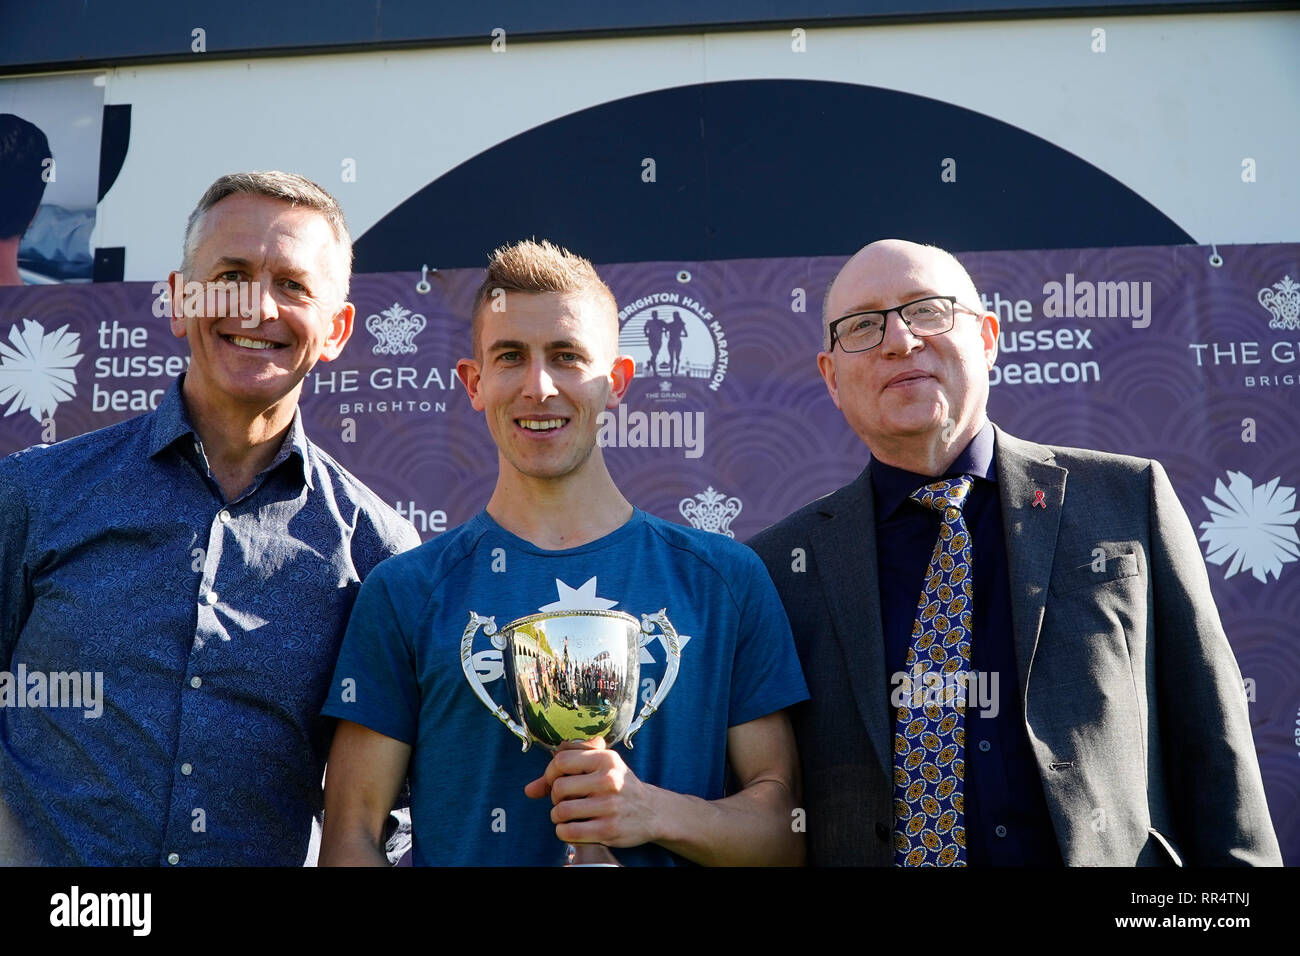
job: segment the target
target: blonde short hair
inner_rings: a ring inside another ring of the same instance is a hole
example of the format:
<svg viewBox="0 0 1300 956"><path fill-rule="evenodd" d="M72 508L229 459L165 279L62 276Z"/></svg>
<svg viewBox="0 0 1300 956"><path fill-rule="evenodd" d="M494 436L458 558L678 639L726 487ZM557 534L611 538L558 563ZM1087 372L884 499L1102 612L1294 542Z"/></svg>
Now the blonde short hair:
<svg viewBox="0 0 1300 956"><path fill-rule="evenodd" d="M471 313L471 336L475 357L481 356L481 311L488 299L494 297L498 291L525 293L552 293L591 296L606 305L617 337L617 304L614 296L588 259L544 239L540 241L524 240L497 248L490 256L485 278L475 293Z"/></svg>

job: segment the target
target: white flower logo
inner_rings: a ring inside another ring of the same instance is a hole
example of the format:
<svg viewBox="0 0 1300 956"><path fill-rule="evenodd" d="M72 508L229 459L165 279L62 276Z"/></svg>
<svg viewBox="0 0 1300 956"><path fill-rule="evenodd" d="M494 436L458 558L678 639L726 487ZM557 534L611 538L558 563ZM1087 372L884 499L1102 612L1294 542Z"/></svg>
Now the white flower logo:
<svg viewBox="0 0 1300 956"><path fill-rule="evenodd" d="M84 357L77 353L80 342L80 333L69 333L66 325L48 334L39 322L24 318L21 332L16 324L9 331L9 346L0 340L0 404L9 400L9 406L4 413L6 417L18 411L28 411L39 423L47 414L52 415L58 404L74 397L76 381L75 367Z"/></svg>
<svg viewBox="0 0 1300 956"><path fill-rule="evenodd" d="M1294 487L1279 486L1280 477L1276 477L1266 484L1255 486L1246 474L1228 471L1229 485L1216 479L1215 494L1219 501L1201 497L1213 517L1199 526L1204 530L1200 540L1207 543L1206 560L1220 566L1232 560L1225 573L1225 580L1244 570L1250 571L1258 581L1265 584L1270 573L1277 579L1284 563L1295 562L1300 556L1300 542L1295 527L1300 511L1295 510L1296 492Z"/></svg>

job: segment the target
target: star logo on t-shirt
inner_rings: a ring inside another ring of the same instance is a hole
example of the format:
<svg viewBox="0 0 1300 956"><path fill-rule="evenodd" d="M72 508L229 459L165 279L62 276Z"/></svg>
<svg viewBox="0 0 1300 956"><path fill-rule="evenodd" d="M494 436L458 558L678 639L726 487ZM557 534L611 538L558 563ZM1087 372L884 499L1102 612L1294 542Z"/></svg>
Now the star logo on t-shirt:
<svg viewBox="0 0 1300 956"><path fill-rule="evenodd" d="M619 602L597 597L597 577L593 576L576 590L559 579L555 579L559 600L538 608L540 612L546 612L576 610L607 610L613 608Z"/></svg>

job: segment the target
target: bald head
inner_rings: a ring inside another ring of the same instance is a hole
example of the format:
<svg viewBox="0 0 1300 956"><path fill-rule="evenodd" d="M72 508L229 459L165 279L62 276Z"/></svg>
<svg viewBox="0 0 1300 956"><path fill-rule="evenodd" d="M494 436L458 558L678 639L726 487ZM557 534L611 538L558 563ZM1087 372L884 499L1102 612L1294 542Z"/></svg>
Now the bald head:
<svg viewBox="0 0 1300 956"><path fill-rule="evenodd" d="M833 401L876 459L919 475L939 476L985 424L990 371L997 357L998 317L984 309L968 273L950 253L934 247L893 239L868 244L845 264L828 290L823 324L825 345L817 364ZM884 312L876 345L846 350L838 342L832 351L828 325L858 312ZM945 330L918 329L903 319L898 306L936 297L956 299L951 322Z"/></svg>
<svg viewBox="0 0 1300 956"><path fill-rule="evenodd" d="M863 247L843 266L827 291L823 308L823 349L829 351L829 324L836 319L852 312L890 307L933 292L955 296L970 309L979 309L981 301L969 274L953 255L940 248L899 239L883 239ZM942 290L932 288L937 281L943 285Z"/></svg>

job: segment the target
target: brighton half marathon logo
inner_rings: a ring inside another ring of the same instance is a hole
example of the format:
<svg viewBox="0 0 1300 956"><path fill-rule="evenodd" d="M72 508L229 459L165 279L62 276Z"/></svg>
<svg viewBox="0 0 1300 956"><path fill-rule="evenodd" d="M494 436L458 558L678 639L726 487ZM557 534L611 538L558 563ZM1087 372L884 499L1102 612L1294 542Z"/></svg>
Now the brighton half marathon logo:
<svg viewBox="0 0 1300 956"><path fill-rule="evenodd" d="M672 401L686 398L689 391L706 385L709 391L718 391L727 376L729 358L727 340L722 324L703 304L678 292L661 292L638 298L620 311L619 351L635 359L637 377L649 383L647 397L658 401Z"/></svg>
<svg viewBox="0 0 1300 956"><path fill-rule="evenodd" d="M371 352L376 355L398 355L415 354L418 349L413 341L414 337L426 327L427 322L422 314L416 314L395 302L391 307L377 314L372 314L366 319L365 326L376 340Z"/></svg>
<svg viewBox="0 0 1300 956"><path fill-rule="evenodd" d="M1206 561L1216 565L1228 564L1224 577L1229 579L1241 571L1250 572L1260 583L1267 583L1269 573L1279 580L1283 564L1297 561L1300 556L1300 541L1295 527L1300 514L1296 509L1296 488L1280 485L1280 476L1257 486L1245 473L1228 471L1228 485L1216 478L1215 495L1218 500L1202 497L1202 501L1213 517L1201 523L1202 534L1200 540L1206 543Z"/></svg>
<svg viewBox="0 0 1300 956"><path fill-rule="evenodd" d="M81 335L67 331L67 324L47 334L39 321L23 318L21 332L17 324L10 327L7 344L0 339L0 403L9 402L5 417L20 411L28 411L38 423L53 415L58 405L73 398L77 381L75 367L84 357L78 353Z"/></svg>
<svg viewBox="0 0 1300 956"><path fill-rule="evenodd" d="M734 533L730 528L731 523L739 514L743 507L741 500L734 496L728 497L709 486L704 492L698 493L692 498L683 498L679 503L679 511L696 529L723 534L734 539Z"/></svg>
<svg viewBox="0 0 1300 956"><path fill-rule="evenodd" d="M1300 330L1300 286L1286 274L1282 280L1271 287L1262 288L1258 291L1257 298L1260 305L1271 313L1273 317L1269 324L1270 328L1280 330Z"/></svg>

